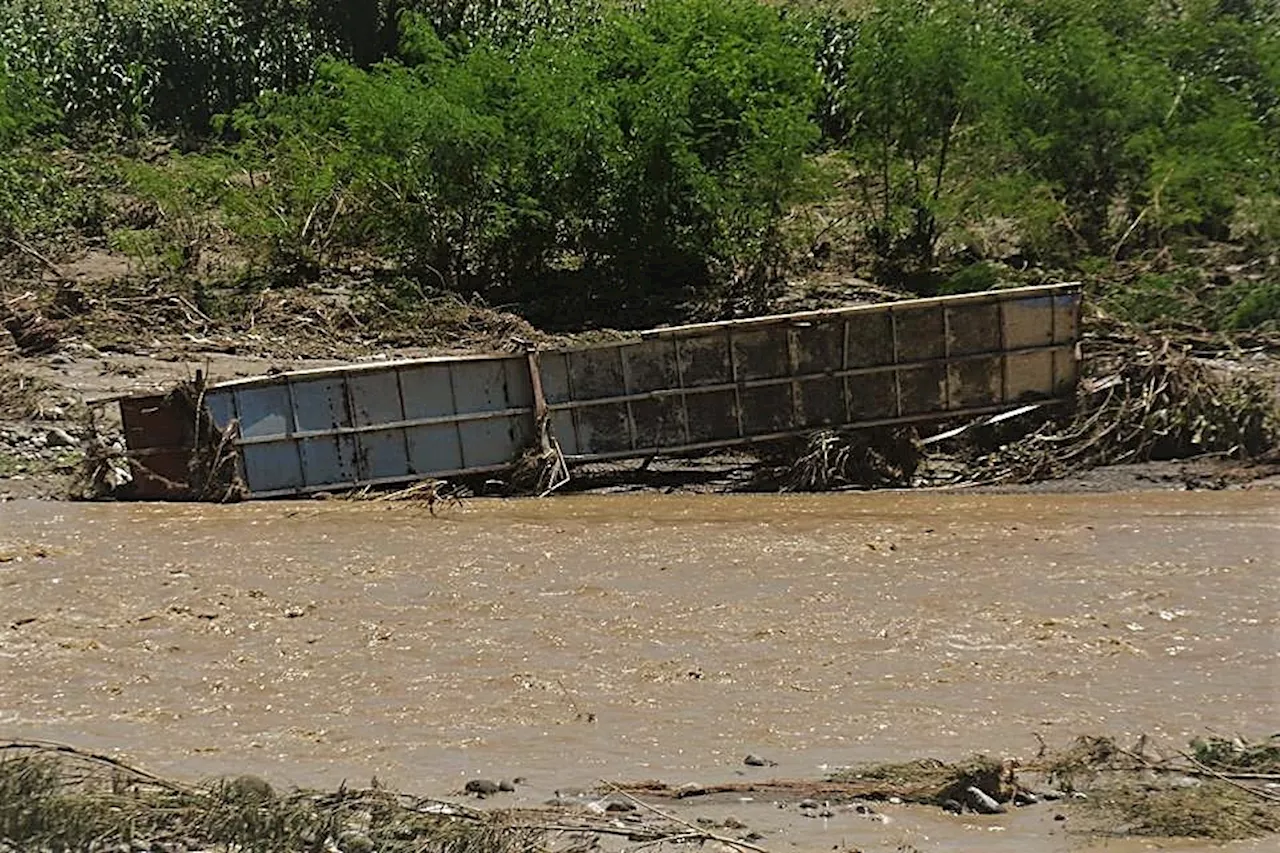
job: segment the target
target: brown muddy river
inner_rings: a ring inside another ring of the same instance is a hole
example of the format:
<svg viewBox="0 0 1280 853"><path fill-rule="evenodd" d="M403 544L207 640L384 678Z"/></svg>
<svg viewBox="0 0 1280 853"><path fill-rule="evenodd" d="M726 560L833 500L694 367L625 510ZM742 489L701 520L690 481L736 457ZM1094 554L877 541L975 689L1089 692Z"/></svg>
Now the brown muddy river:
<svg viewBox="0 0 1280 853"><path fill-rule="evenodd" d="M1047 496L901 493L819 496L579 496L540 501L474 501L436 517L416 506L327 502L193 506L0 503L0 738L39 738L113 752L150 770L190 779L252 771L283 787L367 783L370 777L418 794L444 795L474 776L529 778L528 784L499 804L536 803L558 788L615 780L729 781L738 774L817 779L827 768L864 761L963 757L975 751L1030 756L1039 733L1053 746L1082 733L1104 733L1174 747L1209 731L1261 737L1280 727L1280 504L1274 491ZM1136 840L1087 841L1038 806L1005 816L953 818L933 809L888 807L889 825L846 814L810 822L761 802L687 807L689 815L732 810L766 833L769 849L1069 850L1091 845L1118 851L1151 849ZM743 768L748 751L779 762L775 768ZM1273 839L1231 849L1272 850Z"/></svg>

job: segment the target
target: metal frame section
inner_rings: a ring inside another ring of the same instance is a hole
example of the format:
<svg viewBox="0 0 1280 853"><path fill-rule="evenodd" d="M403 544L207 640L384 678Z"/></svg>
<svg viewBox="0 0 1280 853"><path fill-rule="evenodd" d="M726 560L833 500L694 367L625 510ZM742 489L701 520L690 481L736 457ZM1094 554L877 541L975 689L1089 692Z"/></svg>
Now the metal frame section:
<svg viewBox="0 0 1280 853"><path fill-rule="evenodd" d="M236 428L242 477L252 497L269 497L501 470L534 441L532 396L527 357L521 356L436 358L294 372L216 385L206 391L206 405L219 429Z"/></svg>
<svg viewBox="0 0 1280 853"><path fill-rule="evenodd" d="M1028 403L1067 399L1076 385L1080 287L1072 284L1010 290L657 329L620 342L506 355L450 357L322 368L221 383L207 388L204 402L218 428L235 430L242 476L252 497L269 497L501 470L552 435L568 460L581 462L703 450L781 438L824 428L862 428L1006 411Z"/></svg>
<svg viewBox="0 0 1280 853"><path fill-rule="evenodd" d="M641 339L542 353L542 378L554 431L568 460L580 462L705 450L788 437L824 428L853 429L997 412L1029 403L1070 399L1075 388L1081 292L1078 284L1015 289L658 329L642 333Z"/></svg>

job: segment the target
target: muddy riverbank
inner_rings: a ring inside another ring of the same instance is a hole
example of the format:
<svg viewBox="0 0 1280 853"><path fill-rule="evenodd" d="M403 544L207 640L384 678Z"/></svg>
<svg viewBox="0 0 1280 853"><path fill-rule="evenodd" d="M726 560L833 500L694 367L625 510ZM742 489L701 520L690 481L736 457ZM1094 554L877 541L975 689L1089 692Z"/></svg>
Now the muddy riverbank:
<svg viewBox="0 0 1280 853"><path fill-rule="evenodd" d="M476 776L529 778L505 805L534 804L561 790L607 779L709 782L762 771L741 765L748 751L768 756L775 777L815 778L836 765L920 757L1027 754L1039 735L1054 743L1097 731L1180 744L1207 731L1259 733L1280 711L1276 602L1280 512L1266 491L1057 496L891 493L820 496L569 496L553 501L471 501L436 518L420 507L318 502L195 507L12 501L0 507L0 724L6 736L59 740L127 755L152 770L192 779L251 770L280 786L328 786L371 777L420 794L446 794ZM960 819L893 806L893 829L858 818L811 820L761 802L696 805L695 809L741 816L782 845L847 844L870 848L1066 850L1081 843L1043 812Z"/></svg>

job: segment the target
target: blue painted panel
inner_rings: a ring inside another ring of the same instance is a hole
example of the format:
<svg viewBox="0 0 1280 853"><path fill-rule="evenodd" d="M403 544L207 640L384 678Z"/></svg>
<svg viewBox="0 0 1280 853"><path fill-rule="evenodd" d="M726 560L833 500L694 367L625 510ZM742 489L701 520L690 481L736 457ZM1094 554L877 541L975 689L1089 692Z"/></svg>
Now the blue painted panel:
<svg viewBox="0 0 1280 853"><path fill-rule="evenodd" d="M572 410L560 410L552 413L550 420L552 433L559 444L563 453L567 455L575 455L583 452L578 439L578 434L574 422Z"/></svg>
<svg viewBox="0 0 1280 853"><path fill-rule="evenodd" d="M292 390L296 430L301 431L328 431L338 427L352 426L348 410L344 377L340 374L330 377L296 380L292 384Z"/></svg>
<svg viewBox="0 0 1280 853"><path fill-rule="evenodd" d="M359 426L390 423L402 420L404 416L401 402L398 372L393 367L385 370L362 372L349 374L347 379L351 400L353 424Z"/></svg>
<svg viewBox="0 0 1280 853"><path fill-rule="evenodd" d="M301 440L299 450L302 456L305 484L309 486L323 486L357 481L356 449L355 440L351 435L317 437Z"/></svg>
<svg viewBox="0 0 1280 853"><path fill-rule="evenodd" d="M399 477L406 477L411 473L407 455L403 429L395 429L384 431L361 433L358 437L358 455L362 478L372 480Z"/></svg>
<svg viewBox="0 0 1280 853"><path fill-rule="evenodd" d="M463 422L459 424L463 453L464 467L479 467L506 464L514 461L529 444L533 432L531 415Z"/></svg>
<svg viewBox="0 0 1280 853"><path fill-rule="evenodd" d="M435 363L400 369L400 374L405 418L410 420L451 415L455 413L450 375L450 366L446 363Z"/></svg>
<svg viewBox="0 0 1280 853"><path fill-rule="evenodd" d="M236 391L237 408L239 412L242 437L249 438L286 435L289 431L289 410L288 389L285 384L247 388Z"/></svg>
<svg viewBox="0 0 1280 853"><path fill-rule="evenodd" d="M288 489L297 490L304 486L297 445L292 441L284 441L276 443L250 444L243 447L244 470L248 487L253 492L265 492Z"/></svg>
<svg viewBox="0 0 1280 853"><path fill-rule="evenodd" d="M494 411L511 408L510 399L507 388L507 373L503 360L487 359L453 362L452 369L454 396L459 414Z"/></svg>
<svg viewBox="0 0 1280 853"><path fill-rule="evenodd" d="M229 390L206 393L205 402L211 418L219 430L226 430L227 426L235 419L235 394Z"/></svg>
<svg viewBox="0 0 1280 853"><path fill-rule="evenodd" d="M540 353L540 372L544 395L548 403L553 404L567 402L572 399L570 391L567 354L558 352Z"/></svg>
<svg viewBox="0 0 1280 853"><path fill-rule="evenodd" d="M529 375L529 366L527 357L523 357L505 360L503 364L506 382L506 406L510 408L531 407L534 405L532 387Z"/></svg>
<svg viewBox="0 0 1280 853"><path fill-rule="evenodd" d="M454 471L462 468L462 458L457 428L454 423L407 428L409 466L413 474L426 476L443 471Z"/></svg>

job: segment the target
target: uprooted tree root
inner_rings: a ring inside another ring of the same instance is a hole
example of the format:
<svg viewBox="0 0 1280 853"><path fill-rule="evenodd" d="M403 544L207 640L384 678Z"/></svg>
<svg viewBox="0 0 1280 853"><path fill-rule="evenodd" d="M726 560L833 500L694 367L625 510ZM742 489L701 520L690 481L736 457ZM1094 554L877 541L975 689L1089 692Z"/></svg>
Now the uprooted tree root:
<svg viewBox="0 0 1280 853"><path fill-rule="evenodd" d="M798 441L783 442L763 449L761 456L764 470L762 478L783 491L804 492L820 492L851 488L876 488L909 486L922 457L922 450L914 429L877 428L858 431L819 430Z"/></svg>
<svg viewBox="0 0 1280 853"><path fill-rule="evenodd" d="M1244 459L1256 457L1275 447L1280 436L1280 414L1274 394L1259 380L1214 369L1169 338L1148 336L1129 330L1114 330L1105 334L1095 333L1086 339L1083 373L1073 411L1050 419L1029 433L992 448L999 439L971 444L960 451L966 463L960 476L972 483L1025 482L1056 479L1099 466L1185 458L1214 453Z"/></svg>

